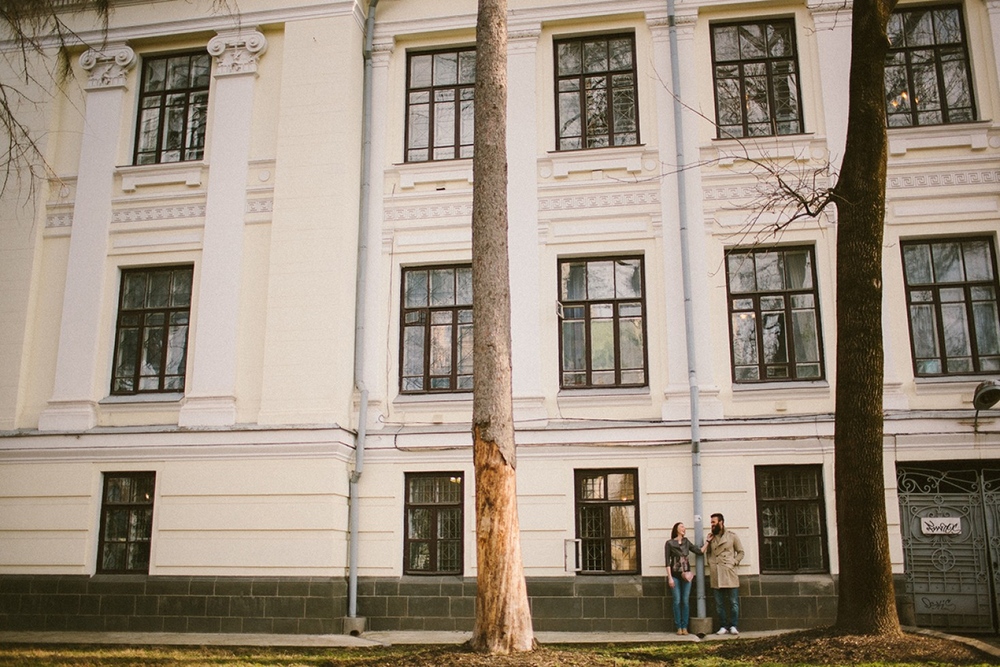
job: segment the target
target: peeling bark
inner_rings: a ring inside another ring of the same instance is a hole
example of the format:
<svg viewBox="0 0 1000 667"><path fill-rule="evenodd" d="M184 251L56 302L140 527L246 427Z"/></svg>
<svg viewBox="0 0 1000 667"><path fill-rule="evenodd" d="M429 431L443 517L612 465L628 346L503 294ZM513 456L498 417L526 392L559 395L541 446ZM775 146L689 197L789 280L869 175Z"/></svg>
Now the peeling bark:
<svg viewBox="0 0 1000 667"><path fill-rule="evenodd" d="M506 0L480 0L477 28L477 62L475 96L475 141L472 231L473 241L473 319L476 327L474 336L473 451L476 485L477 575L476 620L470 645L478 651L503 654L534 649L533 631L522 565L516 491L516 457L513 425L507 203L506 117L507 92L506 59Z"/></svg>

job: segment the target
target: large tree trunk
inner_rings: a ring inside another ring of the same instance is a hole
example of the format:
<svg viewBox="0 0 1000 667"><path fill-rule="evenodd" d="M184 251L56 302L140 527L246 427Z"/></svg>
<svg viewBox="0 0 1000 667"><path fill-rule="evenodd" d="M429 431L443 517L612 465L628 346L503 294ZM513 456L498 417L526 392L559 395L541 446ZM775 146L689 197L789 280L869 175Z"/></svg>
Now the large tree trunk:
<svg viewBox="0 0 1000 667"><path fill-rule="evenodd" d="M884 91L884 59L888 44L886 25L896 0L855 0L853 6L852 49L848 128L845 154L834 196L838 208L837 257L837 342L835 448L835 475L840 581L836 629L851 634L899 634L888 540L883 467L883 354L881 320L882 288L882 252L887 152Z"/></svg>
<svg viewBox="0 0 1000 667"><path fill-rule="evenodd" d="M480 0L477 29L477 58L475 98L473 233L474 391L473 421L474 459L476 485L477 577L476 618L471 644L476 650L492 653L507 653L531 650L535 644L522 564L517 510L512 393L507 205L506 118L507 90L506 59L506 0Z"/></svg>

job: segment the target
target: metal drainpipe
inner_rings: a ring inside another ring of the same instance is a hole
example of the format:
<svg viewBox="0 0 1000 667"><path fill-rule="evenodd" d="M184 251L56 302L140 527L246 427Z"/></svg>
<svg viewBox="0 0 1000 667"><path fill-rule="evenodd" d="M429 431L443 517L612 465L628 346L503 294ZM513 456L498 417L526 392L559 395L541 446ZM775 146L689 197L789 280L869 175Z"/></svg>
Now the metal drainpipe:
<svg viewBox="0 0 1000 667"><path fill-rule="evenodd" d="M703 509L700 440L699 392L697 374L697 362L694 323L686 189L686 158L684 149L683 108L681 101L681 91L675 16L675 0L667 0L669 43L676 152L677 196L679 219L681 257L690 404L690 419L695 543L701 542L703 533ZM699 618L706 617L704 558L698 558L696 570L696 611Z"/></svg>
<svg viewBox="0 0 1000 667"><path fill-rule="evenodd" d="M358 256L355 319L355 361L354 370L355 386L359 393L355 458L355 465L349 480L349 490L348 617L357 618L358 523L360 519L358 485L363 471L368 403L368 390L364 382L365 324L365 306L367 294L367 272L371 153L372 75L372 48L376 6L379 0L370 0L366 22L364 49L362 138L363 137L360 194Z"/></svg>

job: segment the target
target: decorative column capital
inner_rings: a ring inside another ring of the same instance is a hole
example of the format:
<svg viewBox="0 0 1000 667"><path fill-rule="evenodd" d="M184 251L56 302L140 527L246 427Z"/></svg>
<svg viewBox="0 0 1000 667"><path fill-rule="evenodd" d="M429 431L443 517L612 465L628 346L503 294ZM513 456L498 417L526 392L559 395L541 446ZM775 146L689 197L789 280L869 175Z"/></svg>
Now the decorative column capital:
<svg viewBox="0 0 1000 667"><path fill-rule="evenodd" d="M82 54L79 59L80 64L88 73L88 79L85 89L90 90L116 88L125 86L128 71L133 67L136 61L133 49L123 44L107 46L101 49L89 49Z"/></svg>
<svg viewBox="0 0 1000 667"><path fill-rule="evenodd" d="M267 49L267 41L263 34L256 30L234 30L220 33L209 41L207 48L209 54L216 59L216 76L221 76L256 73L259 59Z"/></svg>

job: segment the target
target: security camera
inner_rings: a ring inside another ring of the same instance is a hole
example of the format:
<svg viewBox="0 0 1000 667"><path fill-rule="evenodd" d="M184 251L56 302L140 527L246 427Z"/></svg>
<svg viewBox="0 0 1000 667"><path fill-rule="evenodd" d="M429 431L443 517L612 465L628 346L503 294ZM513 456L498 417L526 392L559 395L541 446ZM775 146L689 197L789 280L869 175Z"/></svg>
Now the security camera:
<svg viewBox="0 0 1000 667"><path fill-rule="evenodd" d="M973 405L977 411L992 408L996 403L1000 402L1000 380L991 380L980 383L975 390L973 400Z"/></svg>

